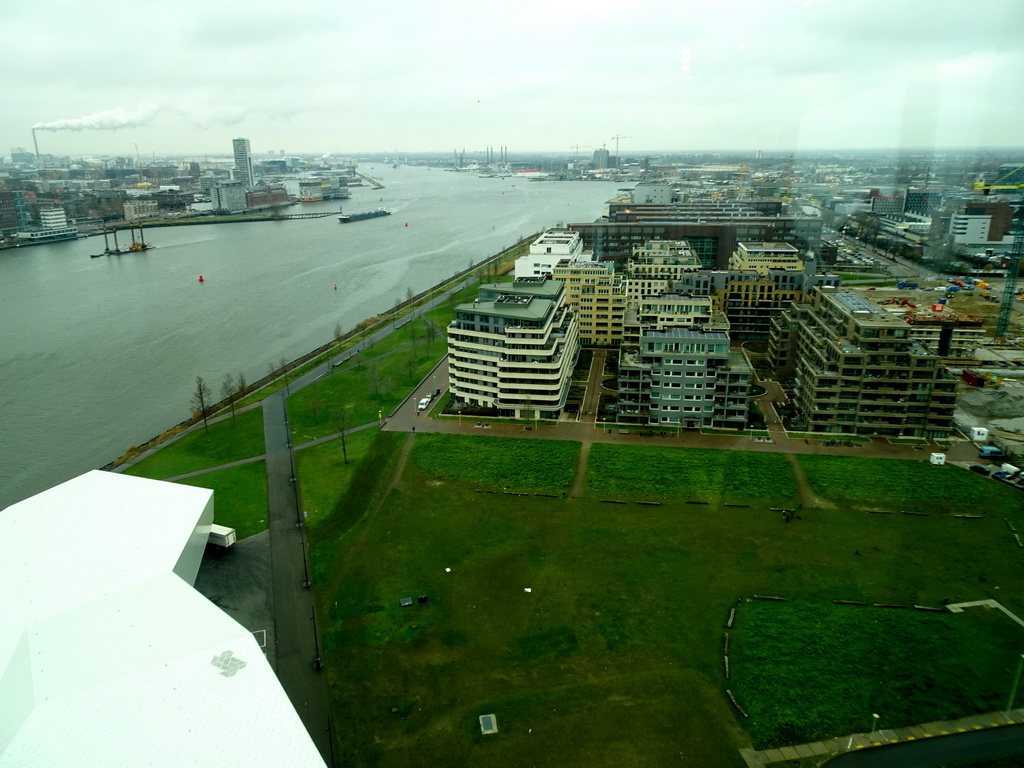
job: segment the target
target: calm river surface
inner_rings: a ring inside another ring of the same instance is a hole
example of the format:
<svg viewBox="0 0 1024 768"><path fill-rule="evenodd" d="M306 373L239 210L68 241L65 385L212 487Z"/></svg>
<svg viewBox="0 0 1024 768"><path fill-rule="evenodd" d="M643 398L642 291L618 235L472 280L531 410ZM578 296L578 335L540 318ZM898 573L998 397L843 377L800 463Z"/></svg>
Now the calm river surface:
<svg viewBox="0 0 1024 768"><path fill-rule="evenodd" d="M603 203L615 194L615 184L485 179L433 169L376 165L359 169L381 181L386 189L353 188L353 198L343 202L347 213L387 206L396 212L389 217L342 225L333 216L312 220L159 228L146 232L155 248L145 253L92 259L88 255L102 250L102 238L0 251L0 508L114 459L130 445L142 443L188 416L195 376L204 376L217 398L224 373L244 371L249 382L266 375L269 362L295 358L329 341L338 322L346 331L362 319L393 306L411 288L417 293L526 235L565 222L591 220L604 213ZM338 202L296 205L287 212L337 211Z"/></svg>

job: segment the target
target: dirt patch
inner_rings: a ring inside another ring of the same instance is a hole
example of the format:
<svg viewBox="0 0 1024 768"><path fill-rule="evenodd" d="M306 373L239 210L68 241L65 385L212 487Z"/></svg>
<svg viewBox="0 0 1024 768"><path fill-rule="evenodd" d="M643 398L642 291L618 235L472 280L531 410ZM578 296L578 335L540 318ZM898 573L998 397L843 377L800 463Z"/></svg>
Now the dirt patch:
<svg viewBox="0 0 1024 768"><path fill-rule="evenodd" d="M828 509L835 508L836 505L818 496L811 491L805 475L795 455L787 453L786 457L792 469L795 483L801 503L804 507Z"/></svg>

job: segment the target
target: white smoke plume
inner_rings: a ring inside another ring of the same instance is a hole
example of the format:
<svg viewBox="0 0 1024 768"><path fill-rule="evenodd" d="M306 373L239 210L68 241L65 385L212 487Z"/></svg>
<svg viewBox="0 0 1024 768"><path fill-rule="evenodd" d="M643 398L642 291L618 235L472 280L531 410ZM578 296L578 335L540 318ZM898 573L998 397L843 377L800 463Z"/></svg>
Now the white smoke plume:
<svg viewBox="0 0 1024 768"><path fill-rule="evenodd" d="M159 105L147 105L134 110L126 110L120 107L93 113L82 117L61 119L49 122L41 122L34 125L32 130L58 131L67 130L73 131L94 130L118 130L146 125L154 119L160 110Z"/></svg>

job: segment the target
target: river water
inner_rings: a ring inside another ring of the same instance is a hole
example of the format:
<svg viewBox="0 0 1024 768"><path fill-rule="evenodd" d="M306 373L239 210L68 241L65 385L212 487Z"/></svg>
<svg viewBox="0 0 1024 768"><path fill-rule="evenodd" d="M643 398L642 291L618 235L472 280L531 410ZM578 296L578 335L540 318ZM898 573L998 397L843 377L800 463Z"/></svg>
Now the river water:
<svg viewBox="0 0 1024 768"><path fill-rule="evenodd" d="M615 194L615 184L486 179L434 169L377 165L359 169L384 183L385 189L355 188L343 208L351 213L383 206L396 211L393 216L342 225L334 217L306 220L148 229L145 237L157 247L145 253L90 259L102 249L102 238L0 251L0 508L117 458L130 444L140 444L189 416L195 376L204 376L218 400L224 374L244 371L249 382L266 375L269 363L299 356L331 340L336 323L346 329L402 300L409 288L418 293L529 234L562 223L591 220L604 213L603 203ZM338 211L338 201L289 207L288 212Z"/></svg>

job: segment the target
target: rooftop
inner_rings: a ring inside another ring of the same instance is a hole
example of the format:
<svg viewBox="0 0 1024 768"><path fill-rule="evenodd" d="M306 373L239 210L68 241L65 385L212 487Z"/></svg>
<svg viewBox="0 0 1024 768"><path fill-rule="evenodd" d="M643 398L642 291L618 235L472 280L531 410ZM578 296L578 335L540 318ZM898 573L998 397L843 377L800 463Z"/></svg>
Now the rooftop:
<svg viewBox="0 0 1024 768"><path fill-rule="evenodd" d="M0 616L0 766L105 766L256 765L323 766L323 762L252 634L192 588L213 520L212 491L95 470L0 511Z"/></svg>

